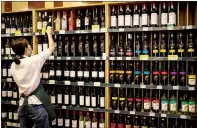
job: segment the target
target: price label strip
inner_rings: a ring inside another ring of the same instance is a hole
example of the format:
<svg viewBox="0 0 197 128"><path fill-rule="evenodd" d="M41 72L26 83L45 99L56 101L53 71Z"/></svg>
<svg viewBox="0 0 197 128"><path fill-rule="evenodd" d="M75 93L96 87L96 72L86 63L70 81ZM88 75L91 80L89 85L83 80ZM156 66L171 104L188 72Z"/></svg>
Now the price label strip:
<svg viewBox="0 0 197 128"><path fill-rule="evenodd" d="M92 32L96 32L96 33L100 32L100 25L92 25Z"/></svg>
<svg viewBox="0 0 197 128"><path fill-rule="evenodd" d="M149 56L147 55L140 55L140 60L149 60Z"/></svg>
<svg viewBox="0 0 197 128"><path fill-rule="evenodd" d="M69 81L64 81L64 85L71 85L71 82Z"/></svg>
<svg viewBox="0 0 197 128"><path fill-rule="evenodd" d="M18 31L15 31L15 36L21 36L22 35L20 30L16 30Z"/></svg>

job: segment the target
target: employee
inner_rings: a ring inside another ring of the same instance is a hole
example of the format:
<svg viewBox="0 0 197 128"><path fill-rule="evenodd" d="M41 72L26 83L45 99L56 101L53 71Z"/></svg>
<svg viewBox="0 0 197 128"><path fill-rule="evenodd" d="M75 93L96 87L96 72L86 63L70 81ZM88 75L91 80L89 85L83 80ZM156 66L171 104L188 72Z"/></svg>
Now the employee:
<svg viewBox="0 0 197 128"><path fill-rule="evenodd" d="M18 112L19 117L20 121L20 127L23 128L31 128L36 125L36 128L49 128L49 122L55 119L56 115L55 114L54 109L50 103L50 102L49 98L44 90L42 85L40 82L40 74L42 67L43 66L45 62L54 51L54 42L52 36L52 31L51 27L48 27L46 31L47 35L48 35L49 47L48 49L36 55L32 56L32 49L27 40L23 38L18 39L12 42L12 49L16 55L16 57L11 65L10 72L19 89L20 98Z"/></svg>

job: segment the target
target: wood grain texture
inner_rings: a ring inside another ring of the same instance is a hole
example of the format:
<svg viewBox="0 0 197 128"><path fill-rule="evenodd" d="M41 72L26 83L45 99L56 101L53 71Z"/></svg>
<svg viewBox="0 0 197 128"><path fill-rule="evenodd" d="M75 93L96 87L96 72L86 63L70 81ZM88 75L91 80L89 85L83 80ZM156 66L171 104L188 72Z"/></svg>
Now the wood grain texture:
<svg viewBox="0 0 197 128"><path fill-rule="evenodd" d="M5 12L5 2L1 2L1 11L2 13Z"/></svg>
<svg viewBox="0 0 197 128"><path fill-rule="evenodd" d="M45 1L45 8L53 8L54 6L54 2L53 1L51 2L49 1Z"/></svg>
<svg viewBox="0 0 197 128"><path fill-rule="evenodd" d="M5 1L5 12L12 12L12 1Z"/></svg>
<svg viewBox="0 0 197 128"><path fill-rule="evenodd" d="M34 9L45 8L45 1L29 1L28 4L28 9Z"/></svg>
<svg viewBox="0 0 197 128"><path fill-rule="evenodd" d="M63 1L54 1L54 7L63 7Z"/></svg>
<svg viewBox="0 0 197 128"><path fill-rule="evenodd" d="M22 2L23 1L19 2L13 1L12 4L12 12L16 12L21 11L28 10L28 1Z"/></svg>

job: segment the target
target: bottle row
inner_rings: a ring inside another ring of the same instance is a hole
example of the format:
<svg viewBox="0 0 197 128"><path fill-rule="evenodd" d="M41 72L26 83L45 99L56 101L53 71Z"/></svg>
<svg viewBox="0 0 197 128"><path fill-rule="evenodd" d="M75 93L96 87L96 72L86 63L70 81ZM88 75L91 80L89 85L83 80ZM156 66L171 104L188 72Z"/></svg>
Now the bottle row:
<svg viewBox="0 0 197 128"><path fill-rule="evenodd" d="M45 85L44 87L46 92L49 96L51 100L51 103L55 105L77 106L84 107L88 107L97 108L97 107L101 108L105 108L105 88L87 87L82 87L84 86L79 87L75 86L55 86Z"/></svg>
<svg viewBox="0 0 197 128"><path fill-rule="evenodd" d="M142 111L147 112L152 112L159 113L157 112L168 113L176 113L191 114L195 114L196 110L195 92L173 91L166 91L162 90L162 91L151 89L153 90L137 89L111 88L111 105L112 109L117 110L124 110L140 112Z"/></svg>
<svg viewBox="0 0 197 128"><path fill-rule="evenodd" d="M54 26L54 30L58 31L61 30L71 31L76 30L88 30L92 29L92 25L98 25L102 28L106 27L105 26L105 7L93 7L95 8L78 9L77 11L73 10L60 12L61 11L57 11L54 19L50 13L49 16L47 12L41 13L40 11L38 14L37 27L37 31L40 32L41 32L44 27L45 30L47 26Z"/></svg>
<svg viewBox="0 0 197 128"><path fill-rule="evenodd" d="M54 40L56 45L55 53L54 51L53 55L58 56L102 56L102 55L105 51L105 35L103 34L86 34L88 35L83 35L75 36L77 35L67 36L54 36ZM48 37L46 36L42 37L41 35L38 39L38 53L48 48Z"/></svg>
<svg viewBox="0 0 197 128"><path fill-rule="evenodd" d="M17 32L24 33L29 33L33 32L32 23L32 17L31 13L24 13L26 14L14 15L15 14L9 15L2 15L1 24L1 34L13 34Z"/></svg>
<svg viewBox="0 0 197 128"><path fill-rule="evenodd" d="M111 114L110 119L110 128L196 128L197 125L196 124L195 120L186 120L180 119L162 118L153 117L135 116L127 115L115 114Z"/></svg>
<svg viewBox="0 0 197 128"><path fill-rule="evenodd" d="M186 62L178 62L180 63L173 61L169 62L163 61L162 62L154 61L152 63L149 61L142 62L136 61L110 61L110 65L109 78L110 83L128 84L132 84L133 83L139 85L143 83L145 85L151 85L149 84L157 85L169 85L174 86L178 85L183 86L189 85L190 86L195 86L196 84L196 77L195 62L190 62L188 63L188 67L186 67Z"/></svg>
<svg viewBox="0 0 197 128"><path fill-rule="evenodd" d="M2 105L1 112L1 122L2 120L1 125L2 128L13 127L20 127L19 119L17 111L18 107L19 106L4 105Z"/></svg>
<svg viewBox="0 0 197 128"><path fill-rule="evenodd" d="M194 33L190 31L191 32L178 32L170 31L169 33L167 32L161 32L161 39L158 32L152 32L152 36L151 34L147 32L133 34L135 33L126 33L128 34L122 33L116 34L112 34L111 38L110 49L110 56L134 56L147 55L155 57L161 56L159 57L167 57L167 55L177 55L180 57L188 56L189 57L196 56L196 52L195 47L197 46L196 41L197 38L193 35ZM188 36L188 40L186 40L187 35Z"/></svg>

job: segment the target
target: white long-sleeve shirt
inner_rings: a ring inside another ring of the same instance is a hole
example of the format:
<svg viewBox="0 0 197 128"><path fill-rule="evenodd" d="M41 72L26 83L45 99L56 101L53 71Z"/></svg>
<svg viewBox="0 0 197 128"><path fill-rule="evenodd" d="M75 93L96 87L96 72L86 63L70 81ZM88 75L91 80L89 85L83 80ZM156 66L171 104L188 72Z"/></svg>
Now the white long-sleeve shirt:
<svg viewBox="0 0 197 128"><path fill-rule="evenodd" d="M27 96L33 92L38 86L40 83L40 74L42 67L51 54L50 50L48 49L36 55L30 57L24 56L26 58L20 59L21 63L19 65L15 64L15 62L12 63L10 69L10 73L12 76L17 85L18 85L20 95L21 94L23 94ZM28 104L34 104L39 105L37 104L42 104L39 100L35 95L33 95L28 98ZM19 106L23 106L22 105L24 101L24 98L21 97L20 101L19 102Z"/></svg>

